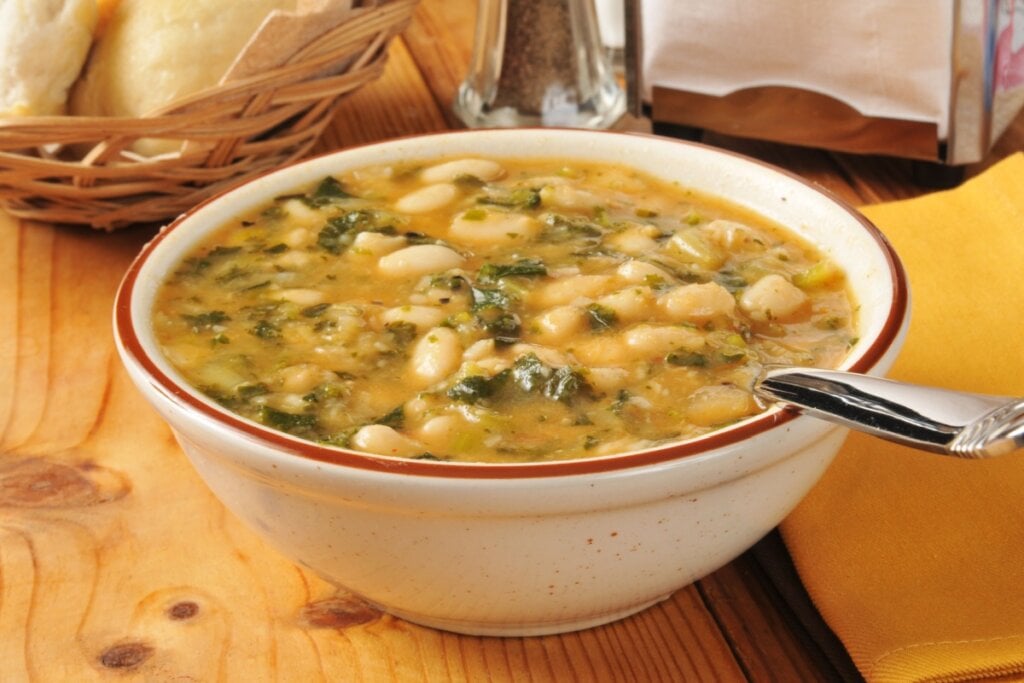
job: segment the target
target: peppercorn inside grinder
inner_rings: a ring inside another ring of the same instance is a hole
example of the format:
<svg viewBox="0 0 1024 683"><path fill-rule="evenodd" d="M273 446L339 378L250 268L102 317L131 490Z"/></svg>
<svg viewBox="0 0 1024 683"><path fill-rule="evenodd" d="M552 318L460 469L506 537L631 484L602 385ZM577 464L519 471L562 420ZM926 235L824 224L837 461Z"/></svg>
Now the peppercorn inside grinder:
<svg viewBox="0 0 1024 683"><path fill-rule="evenodd" d="M620 118L626 107L625 95L615 80L607 53L601 41L593 0L479 0L474 47L468 71L453 104L454 113L470 128L549 126L598 129L608 128Z"/></svg>

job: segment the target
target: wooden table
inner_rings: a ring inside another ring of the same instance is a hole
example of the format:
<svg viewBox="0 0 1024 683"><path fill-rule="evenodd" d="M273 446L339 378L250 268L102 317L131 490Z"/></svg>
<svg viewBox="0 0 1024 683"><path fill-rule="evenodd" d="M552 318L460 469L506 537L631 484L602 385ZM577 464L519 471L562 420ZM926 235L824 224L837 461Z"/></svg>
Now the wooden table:
<svg viewBox="0 0 1024 683"><path fill-rule="evenodd" d="M140 228L108 234L20 222L0 214L0 681L174 680L505 681L812 681L838 678L843 666L823 656L768 578L756 554L750 553L643 613L611 625L562 636L516 639L463 637L419 627L347 602L332 586L285 560L224 510L195 474L165 427L129 383L116 356L110 334L111 301L121 274L152 230ZM321 144L326 149L458 126L449 106L468 59L476 3L424 0L409 31L393 45L385 78L347 100ZM712 136L706 141L770 161L823 185L854 205L915 196L926 190L911 183L909 162L843 155ZM967 169L969 175L1024 145L1024 117L1019 117L987 161Z"/></svg>

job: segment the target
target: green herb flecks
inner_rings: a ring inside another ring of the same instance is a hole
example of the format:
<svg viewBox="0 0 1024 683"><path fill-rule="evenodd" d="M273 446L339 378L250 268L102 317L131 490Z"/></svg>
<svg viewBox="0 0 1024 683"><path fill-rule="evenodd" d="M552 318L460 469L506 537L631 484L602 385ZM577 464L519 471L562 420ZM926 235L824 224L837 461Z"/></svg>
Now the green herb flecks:
<svg viewBox="0 0 1024 683"><path fill-rule="evenodd" d="M201 274L220 259L237 253L241 251L241 247L230 247L219 245L209 250L203 257L192 257L184 260L180 269L174 274L181 277L193 277Z"/></svg>
<svg viewBox="0 0 1024 683"><path fill-rule="evenodd" d="M483 221L488 215L486 210L479 208L466 210L461 216L463 220L474 221Z"/></svg>
<svg viewBox="0 0 1024 683"><path fill-rule="evenodd" d="M215 327L231 320L231 318L223 311L219 310L215 310L193 315L185 314L181 317L189 324L193 333L198 333L204 331L208 331Z"/></svg>
<svg viewBox="0 0 1024 683"><path fill-rule="evenodd" d="M249 330L251 334L261 339L270 340L279 338L281 334L280 328L267 320L259 320L256 325Z"/></svg>
<svg viewBox="0 0 1024 683"><path fill-rule="evenodd" d="M624 389L620 389L617 394L615 400L610 404L609 409L614 415L621 417L632 397L628 391Z"/></svg>
<svg viewBox="0 0 1024 683"><path fill-rule="evenodd" d="M685 367L705 367L709 364L706 356L702 354L684 350L678 350L667 354L665 359L666 363L676 366Z"/></svg>
<svg viewBox="0 0 1024 683"><path fill-rule="evenodd" d="M468 173L458 174L453 180L453 183L464 188L477 188L482 187L486 184L483 180L476 176Z"/></svg>
<svg viewBox="0 0 1024 683"><path fill-rule="evenodd" d="M320 303L303 308L300 313L303 317L310 318L315 318L321 315L330 307L331 303Z"/></svg>
<svg viewBox="0 0 1024 683"><path fill-rule="evenodd" d="M732 293L734 293L750 284L743 276L728 270L720 270L714 276L712 280Z"/></svg>
<svg viewBox="0 0 1024 683"><path fill-rule="evenodd" d="M417 334L417 329L414 323L399 320L392 322L386 324L384 329L390 339L391 345L399 351L405 349L415 338Z"/></svg>

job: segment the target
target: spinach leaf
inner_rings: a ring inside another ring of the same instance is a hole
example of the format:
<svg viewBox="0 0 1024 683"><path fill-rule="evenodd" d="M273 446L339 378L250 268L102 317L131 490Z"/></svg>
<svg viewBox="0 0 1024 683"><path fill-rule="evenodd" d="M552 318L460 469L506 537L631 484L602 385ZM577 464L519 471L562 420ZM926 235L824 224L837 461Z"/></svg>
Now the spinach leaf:
<svg viewBox="0 0 1024 683"><path fill-rule="evenodd" d="M682 350L678 350L668 354L664 360L671 365L687 367L704 367L708 365L708 360L706 356L698 353Z"/></svg>
<svg viewBox="0 0 1024 683"><path fill-rule="evenodd" d="M317 419L315 415L302 413L300 414L284 412L267 406L262 406L259 415L259 420L264 424L271 427L290 432L301 432L313 428L317 425Z"/></svg>
<svg viewBox="0 0 1024 683"><path fill-rule="evenodd" d="M568 403L581 393L589 388L583 376L577 371L568 366L564 366L557 369L544 386L544 396L554 400Z"/></svg>
<svg viewBox="0 0 1024 683"><path fill-rule="evenodd" d="M556 243L562 243L577 240L588 240L592 242L603 235L604 231L596 224L579 218L575 219L552 213L547 215L544 219L544 227L539 238L541 242Z"/></svg>
<svg viewBox="0 0 1024 683"><path fill-rule="evenodd" d="M374 421L374 424L381 424L396 429L401 429L404 423L404 409L402 405L399 405L388 413Z"/></svg>
<svg viewBox="0 0 1024 683"><path fill-rule="evenodd" d="M210 329L215 326L231 320L231 318L223 311L215 310L207 312L193 315L185 314L182 316L189 325L194 333Z"/></svg>
<svg viewBox="0 0 1024 683"><path fill-rule="evenodd" d="M341 200L353 198L353 196L345 190L341 182L330 176L326 176L319 184L311 194L302 197L302 201L312 208L318 208Z"/></svg>
<svg viewBox="0 0 1024 683"><path fill-rule="evenodd" d="M321 303L303 308L300 312L303 317L312 318L318 317L324 313L330 306L330 303Z"/></svg>
<svg viewBox="0 0 1024 683"><path fill-rule="evenodd" d="M410 322L399 320L385 324L384 328L391 339L392 344L400 350L405 348L416 336L417 332L416 325Z"/></svg>
<svg viewBox="0 0 1024 683"><path fill-rule="evenodd" d="M493 376L489 377L481 375L467 376L457 382L449 388L446 394L452 400L464 403L475 404L494 395L505 383L511 373L507 369Z"/></svg>
<svg viewBox="0 0 1024 683"><path fill-rule="evenodd" d="M492 283L504 277L519 276L533 277L547 275L547 268L541 260L533 258L522 258L511 264L499 264L487 263L480 268L478 275L478 281L482 283Z"/></svg>
<svg viewBox="0 0 1024 683"><path fill-rule="evenodd" d="M521 324L519 317L514 313L494 308L489 308L477 313L477 319L484 328L494 336L495 341L501 344L512 344L520 340Z"/></svg>
<svg viewBox="0 0 1024 683"><path fill-rule="evenodd" d="M542 203L539 190L532 188L516 188L503 191L498 190L490 191L478 198L477 203L484 205L490 205L525 210L537 208Z"/></svg>
<svg viewBox="0 0 1024 683"><path fill-rule="evenodd" d="M500 289L495 287L482 287L472 286L471 291L473 300L472 309L475 312L490 308L509 309L512 303L512 299L507 293Z"/></svg>
<svg viewBox="0 0 1024 683"><path fill-rule="evenodd" d="M270 389L265 383L244 383L236 386L236 392L241 399L247 400L251 398L269 393Z"/></svg>
<svg viewBox="0 0 1024 683"><path fill-rule="evenodd" d="M318 234L317 242L318 246L332 254L338 255L345 251L352 243L360 232L371 231L386 234L396 234L393 217L383 212L361 209L356 209L329 219Z"/></svg>
<svg viewBox="0 0 1024 683"><path fill-rule="evenodd" d="M552 374L551 368L543 363L534 353L529 353L517 358L511 369L512 378L516 385L524 391L531 392L542 388L547 380Z"/></svg>
<svg viewBox="0 0 1024 683"><path fill-rule="evenodd" d="M610 329L617 323L617 315L614 310L606 306L596 303L592 303L585 308L590 328L597 331L602 331Z"/></svg>

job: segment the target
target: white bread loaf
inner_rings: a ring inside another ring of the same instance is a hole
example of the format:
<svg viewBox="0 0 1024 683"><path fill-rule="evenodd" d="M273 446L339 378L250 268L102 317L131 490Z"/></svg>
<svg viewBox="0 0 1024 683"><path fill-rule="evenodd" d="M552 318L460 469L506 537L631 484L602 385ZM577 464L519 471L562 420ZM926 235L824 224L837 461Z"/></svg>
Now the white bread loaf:
<svg viewBox="0 0 1024 683"><path fill-rule="evenodd" d="M275 9L295 10L295 0L119 0L95 45L83 75L72 91L70 110L73 115L142 117L175 99L217 84L243 47L269 13ZM135 145L135 150L146 155L176 150L179 143L154 140Z"/></svg>
<svg viewBox="0 0 1024 683"><path fill-rule="evenodd" d="M0 0L0 115L32 116L64 114L68 89L79 74L89 50L97 20L97 0Z"/></svg>

